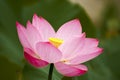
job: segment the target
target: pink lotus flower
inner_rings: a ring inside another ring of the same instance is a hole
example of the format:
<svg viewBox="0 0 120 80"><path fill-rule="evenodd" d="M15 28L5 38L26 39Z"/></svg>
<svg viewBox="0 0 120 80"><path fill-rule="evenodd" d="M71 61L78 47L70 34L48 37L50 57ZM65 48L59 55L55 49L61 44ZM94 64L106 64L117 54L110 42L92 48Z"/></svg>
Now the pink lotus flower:
<svg viewBox="0 0 120 80"><path fill-rule="evenodd" d="M85 33L82 33L82 30L81 25L78 19L75 19L68 22L64 24L59 28L57 32L55 32L51 25L43 18L41 17L39 17L35 14L33 17L32 23L31 24L29 20L27 23L27 27L26 28L17 22L16 23L18 34L20 41L24 49L24 55L25 57L33 66L38 67L43 67L49 64L50 63L54 63L55 67L59 73L63 74L65 76L78 76L83 74L88 70L86 66L81 63L83 63L94 58L100 54L101 52L102 54L103 49L98 47L98 42L100 42L96 39L90 38L86 38L86 37Z"/></svg>

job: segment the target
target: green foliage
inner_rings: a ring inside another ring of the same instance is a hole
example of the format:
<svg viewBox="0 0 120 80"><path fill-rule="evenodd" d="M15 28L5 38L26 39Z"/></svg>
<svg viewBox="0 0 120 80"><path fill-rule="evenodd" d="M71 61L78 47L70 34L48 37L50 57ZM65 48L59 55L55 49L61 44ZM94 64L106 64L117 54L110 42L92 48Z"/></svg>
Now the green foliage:
<svg viewBox="0 0 120 80"><path fill-rule="evenodd" d="M82 25L83 31L84 32L86 32L88 37L95 37L98 32L96 33L96 29L95 27L84 10L81 6L76 4L72 4L67 0L39 0L41 1L35 0L0 0L0 80L47 80L48 70L49 70L49 66L42 68L38 69L33 67L25 61L23 54L23 50L18 39L15 23L17 21L18 21L23 24L26 25L27 20L32 20L32 17L34 13L38 14L38 15L43 17L49 21L51 23L55 30L56 30L63 24L68 21L72 19L79 18ZM86 74L78 77L68 78L69 77L64 77L60 74L54 69L53 80L119 80L120 78L120 73L118 69L119 69L120 65L118 62L120 55L119 56L120 48L119 46L120 42L120 37L116 37L116 38L113 39L109 38L102 34L105 34L105 32L109 31L108 29L104 29L104 27L102 24L101 32L105 31L104 32L104 33L99 33L102 37L100 37L101 41L101 46L105 49L103 54L100 57L86 63L87 67L88 65L89 70ZM118 24L117 27L118 28L114 30L116 31L117 29L117 36L119 35L119 22L115 22L119 20L115 18L109 23L113 22L114 23L111 25ZM109 20L109 16L108 16L103 20Z"/></svg>

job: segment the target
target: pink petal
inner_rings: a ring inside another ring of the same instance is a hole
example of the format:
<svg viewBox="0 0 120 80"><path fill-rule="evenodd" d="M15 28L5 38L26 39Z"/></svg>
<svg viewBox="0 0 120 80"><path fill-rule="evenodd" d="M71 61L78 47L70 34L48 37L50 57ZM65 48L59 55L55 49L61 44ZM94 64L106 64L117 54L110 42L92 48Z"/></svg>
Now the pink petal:
<svg viewBox="0 0 120 80"><path fill-rule="evenodd" d="M84 45L85 35L85 33L84 33L78 37L75 37L72 39L63 43L59 48L60 50L63 54L63 59L69 59L69 58L77 56L77 55L76 51L80 50L80 48L81 50Z"/></svg>
<svg viewBox="0 0 120 80"><path fill-rule="evenodd" d="M98 40L93 38L85 38L84 40L84 44L82 48L80 49L78 49L78 51L75 52L79 54L79 55L83 55L87 54L91 51L98 46ZM92 50L92 48L93 48L93 49Z"/></svg>
<svg viewBox="0 0 120 80"><path fill-rule="evenodd" d="M85 41L85 46L90 48L95 47L97 47L99 42L97 39L91 38L86 38Z"/></svg>
<svg viewBox="0 0 120 80"><path fill-rule="evenodd" d="M58 49L48 42L40 42L38 43L37 43L36 47L37 51L41 58L41 59L46 61L50 63L54 63L60 61L60 60L62 56L62 54Z"/></svg>
<svg viewBox="0 0 120 80"><path fill-rule="evenodd" d="M33 52L33 50L29 48L24 48L24 52L25 52L35 58L41 59L39 58L41 57L37 54L35 53L37 52Z"/></svg>
<svg viewBox="0 0 120 80"><path fill-rule="evenodd" d="M71 63L77 64L85 62L92 59L93 58L94 58L100 54L101 52L102 54L102 49L97 47L98 45L98 40L93 38L85 38L84 40L84 44L81 49L79 46L78 49L73 53L75 54L68 59Z"/></svg>
<svg viewBox="0 0 120 80"><path fill-rule="evenodd" d="M40 34L38 30L34 27L33 26L30 22L31 21L28 21L27 26L27 36L30 43L33 48L35 49L35 44L41 41L42 41L41 35Z"/></svg>
<svg viewBox="0 0 120 80"><path fill-rule="evenodd" d="M43 67L48 65L48 62L42 60L34 57L31 55L30 56L31 52L30 53L24 52L24 55L27 61L35 67L39 67L37 68ZM32 54L34 54L33 52Z"/></svg>
<svg viewBox="0 0 120 80"><path fill-rule="evenodd" d="M62 25L57 32L56 37L57 37L64 40L68 40L72 38L73 36L77 35L81 35L82 32L81 25L78 19L73 19L75 20L72 20Z"/></svg>
<svg viewBox="0 0 120 80"><path fill-rule="evenodd" d="M18 36L23 47L31 48L30 44L28 40L25 27L20 24L17 22L16 23L17 28Z"/></svg>
<svg viewBox="0 0 120 80"><path fill-rule="evenodd" d="M97 48L93 48L85 51L87 51L87 53L86 54L80 55L77 56L72 59L71 59L69 63L74 64L78 64L83 63L92 59L96 57L102 53L103 51L103 49L101 48L95 47ZM82 53L82 52L81 51L81 53Z"/></svg>
<svg viewBox="0 0 120 80"><path fill-rule="evenodd" d="M44 18L40 17L39 17L35 14L34 14L32 23L34 27L35 26L36 27L41 35L41 36L44 41L48 41L49 36L50 37L54 37L55 33L54 29L52 27Z"/></svg>
<svg viewBox="0 0 120 80"><path fill-rule="evenodd" d="M65 76L71 77L75 76L79 76L85 74L86 70L87 72L87 67L83 65L69 65L62 63L58 62L60 63L55 63L55 67L59 73L60 73Z"/></svg>

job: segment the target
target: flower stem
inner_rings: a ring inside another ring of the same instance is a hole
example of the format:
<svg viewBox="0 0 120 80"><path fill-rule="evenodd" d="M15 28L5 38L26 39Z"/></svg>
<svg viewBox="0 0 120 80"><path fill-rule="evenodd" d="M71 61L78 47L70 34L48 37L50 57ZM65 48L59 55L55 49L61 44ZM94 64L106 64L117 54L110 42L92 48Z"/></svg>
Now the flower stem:
<svg viewBox="0 0 120 80"><path fill-rule="evenodd" d="M48 76L48 80L52 80L52 76L54 65L55 64L50 64L49 75Z"/></svg>

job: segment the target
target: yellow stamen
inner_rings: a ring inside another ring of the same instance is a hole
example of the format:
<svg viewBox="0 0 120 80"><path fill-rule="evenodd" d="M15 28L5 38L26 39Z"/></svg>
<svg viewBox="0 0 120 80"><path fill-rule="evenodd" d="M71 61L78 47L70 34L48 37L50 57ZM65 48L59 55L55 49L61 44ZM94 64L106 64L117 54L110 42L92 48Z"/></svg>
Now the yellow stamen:
<svg viewBox="0 0 120 80"><path fill-rule="evenodd" d="M63 40L56 38L49 38L50 43L56 47L59 47L63 42Z"/></svg>
<svg viewBox="0 0 120 80"><path fill-rule="evenodd" d="M68 64L69 64L69 60L61 60L61 62Z"/></svg>
<svg viewBox="0 0 120 80"><path fill-rule="evenodd" d="M65 63L69 61L67 60L63 60L64 61L61 61Z"/></svg>

